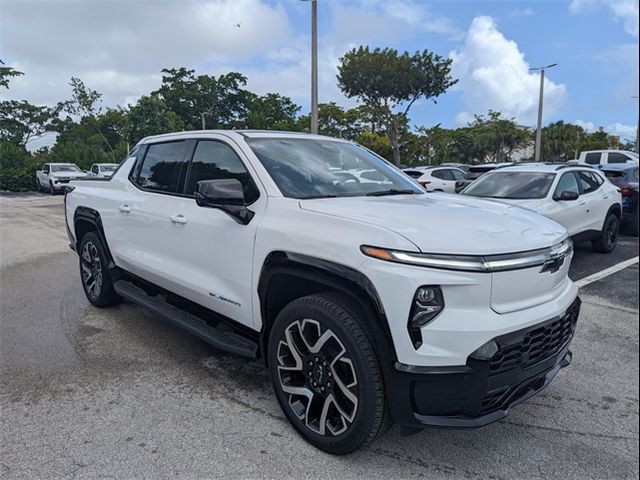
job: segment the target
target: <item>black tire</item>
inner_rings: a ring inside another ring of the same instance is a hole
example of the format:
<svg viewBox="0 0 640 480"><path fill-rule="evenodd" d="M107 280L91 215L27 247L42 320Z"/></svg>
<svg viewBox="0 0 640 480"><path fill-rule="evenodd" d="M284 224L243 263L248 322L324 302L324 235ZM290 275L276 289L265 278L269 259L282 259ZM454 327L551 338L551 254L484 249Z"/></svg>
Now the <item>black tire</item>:
<svg viewBox="0 0 640 480"><path fill-rule="evenodd" d="M616 215L612 213L610 213L605 220L602 231L598 235L598 237L591 241L593 250L599 253L611 253L616 247L620 231L620 221Z"/></svg>
<svg viewBox="0 0 640 480"><path fill-rule="evenodd" d="M268 350L269 367L277 399L283 411L293 426L309 443L326 452L339 455L350 453L371 442L391 425L386 410L383 380L378 359L370 342L362 327L363 323L362 314L350 306L347 300L338 295L328 293L308 296L293 301L280 312L270 332Z"/></svg>
<svg viewBox="0 0 640 480"><path fill-rule="evenodd" d="M50 180L49 182L49 192L52 196L53 195L55 194L55 190L52 182Z"/></svg>
<svg viewBox="0 0 640 480"><path fill-rule="evenodd" d="M80 274L84 292L87 298L91 304L97 307L105 307L113 305L119 302L120 298L113 289L113 284L108 269L108 259L103 245L98 235L93 232L88 232L82 239L79 249L79 262Z"/></svg>
<svg viewBox="0 0 640 480"><path fill-rule="evenodd" d="M42 186L38 178L36 177L35 181L36 183L36 188L37 192L42 192Z"/></svg>

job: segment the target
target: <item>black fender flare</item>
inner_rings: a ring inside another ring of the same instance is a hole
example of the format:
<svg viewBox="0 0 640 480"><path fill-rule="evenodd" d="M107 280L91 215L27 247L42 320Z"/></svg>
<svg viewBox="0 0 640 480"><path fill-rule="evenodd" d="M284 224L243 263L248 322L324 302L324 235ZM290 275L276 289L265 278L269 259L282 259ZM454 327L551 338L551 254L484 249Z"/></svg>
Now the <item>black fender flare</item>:
<svg viewBox="0 0 640 480"><path fill-rule="evenodd" d="M94 228L90 229L96 231L104 247L110 263L109 267L113 268L115 265L113 261L113 257L111 253L104 233L104 230L100 214L97 210L88 207L78 206L74 213L74 220L73 220L75 236L75 250L79 254L81 238L78 234L78 222L85 222L91 224Z"/></svg>
<svg viewBox="0 0 640 480"><path fill-rule="evenodd" d="M388 368L392 368L397 358L388 322L382 303L373 284L362 272L341 264L311 256L283 251L276 251L270 253L265 260L262 267L258 283L258 294L260 301L260 313L262 321L259 343L262 357L266 364L268 360L266 353L270 328L276 316L270 312L269 297L269 291L274 279L279 275L288 275L311 281L348 296L357 303L364 311L369 322L369 333L379 357L383 371Z"/></svg>

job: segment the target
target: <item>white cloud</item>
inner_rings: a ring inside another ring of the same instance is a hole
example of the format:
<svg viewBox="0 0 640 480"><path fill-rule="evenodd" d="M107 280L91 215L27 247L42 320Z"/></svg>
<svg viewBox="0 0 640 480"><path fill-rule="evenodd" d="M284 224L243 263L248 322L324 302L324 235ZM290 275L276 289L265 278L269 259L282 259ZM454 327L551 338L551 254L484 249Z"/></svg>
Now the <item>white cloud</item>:
<svg viewBox="0 0 640 480"><path fill-rule="evenodd" d="M604 126L596 126L595 122L580 120L576 120L574 123L582 127L588 132L594 132L602 128L609 134L618 136L624 140L630 140L635 139L637 126L632 125L628 125L617 122Z"/></svg>
<svg viewBox="0 0 640 480"><path fill-rule="evenodd" d="M114 2L103 0L84 1L27 1L3 3L0 24L2 34L4 62L26 73L24 77L12 80L8 96L26 98L35 103L51 104L69 97L68 81L71 76L80 76L90 87L103 91L106 104L122 103L126 98L134 98L160 86L160 69L181 66L195 68L207 61L228 61L240 63L252 59L270 49L286 45L293 34L287 13L282 5L272 5L265 1L241 2L228 0L207 3L196 1L150 3L146 1Z"/></svg>
<svg viewBox="0 0 640 480"><path fill-rule="evenodd" d="M535 11L530 7L525 7L527 8L518 8L511 11L508 15L508 16L513 17L529 17L535 15Z"/></svg>
<svg viewBox="0 0 640 480"><path fill-rule="evenodd" d="M462 91L464 103L469 112L464 112L458 115L458 120L468 119L475 113L485 114L489 109L499 111L509 117L515 117L517 122L527 125L535 124L537 111L539 88L539 73L529 71L529 66L515 41L507 39L498 29L491 17L480 16L473 19L465 38L464 44L460 50L451 52L449 57L453 59L452 74L460 80L456 88ZM544 108L543 113L546 118L554 115L566 97L566 86L549 80L548 73L545 82Z"/></svg>
<svg viewBox="0 0 640 480"><path fill-rule="evenodd" d="M570 11L575 14L588 10L597 8L606 7L610 9L616 21L622 22L625 32L638 38L639 34L639 4L638 0L572 0L570 4Z"/></svg>

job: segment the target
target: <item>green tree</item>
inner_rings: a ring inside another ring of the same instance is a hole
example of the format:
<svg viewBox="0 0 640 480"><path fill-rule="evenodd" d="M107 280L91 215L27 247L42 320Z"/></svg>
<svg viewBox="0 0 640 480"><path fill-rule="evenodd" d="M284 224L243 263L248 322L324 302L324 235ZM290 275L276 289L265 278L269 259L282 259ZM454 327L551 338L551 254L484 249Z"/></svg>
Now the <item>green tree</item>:
<svg viewBox="0 0 640 480"><path fill-rule="evenodd" d="M55 115L55 109L34 105L26 101L8 100L0 102L0 139L25 147L31 141L43 135L48 130Z"/></svg>
<svg viewBox="0 0 640 480"><path fill-rule="evenodd" d="M126 116L125 129L125 135L130 145L134 145L143 138L148 136L184 130L185 126L181 118L174 112L169 110L164 100L157 94L151 94L140 98L135 105L131 106Z"/></svg>
<svg viewBox="0 0 640 480"><path fill-rule="evenodd" d="M569 160L577 157L580 150L580 146L586 135L586 131L582 127L561 121L557 121L549 124L542 129L542 158L546 160L559 161Z"/></svg>
<svg viewBox="0 0 640 480"><path fill-rule="evenodd" d="M409 110L418 99L429 99L433 100L457 82L450 75L451 61L426 50L411 55L407 52L400 54L396 50L388 48L371 50L362 46L349 52L340 60L338 79L341 90L349 98L357 98L369 108L383 125L393 151L393 158L396 165L400 165L400 125L406 122Z"/></svg>
<svg viewBox="0 0 640 480"><path fill-rule="evenodd" d="M24 73L16 70L11 67L1 66L0 69L0 87L9 88L9 82L11 78L20 76L24 75ZM0 63L4 64L0 59Z"/></svg>
<svg viewBox="0 0 640 480"><path fill-rule="evenodd" d="M300 109L290 98L274 93L269 93L263 96L259 96L252 94L247 95L247 113L242 126L251 129L284 130L291 131L296 130L297 114Z"/></svg>
<svg viewBox="0 0 640 480"><path fill-rule="evenodd" d="M111 109L103 107L101 98L102 94L86 86L82 80L76 77L72 77L70 83L72 90L72 100L60 104L62 108L72 115L76 115L87 121L92 125L96 132L101 138L111 155L111 162L117 163L115 149L116 145L122 138L122 128L124 123L118 119L118 126L108 122L109 129L105 128L104 116L113 118L118 116L122 117L122 113L119 114ZM110 135L111 132L116 135Z"/></svg>
<svg viewBox="0 0 640 480"><path fill-rule="evenodd" d="M498 162L511 161L513 153L517 150L527 145L531 140L531 133L528 129L518 126L513 119L502 118L502 113L490 110L487 116L481 115L476 115L474 121L469 124L470 130L476 144L476 152L477 158L481 161Z"/></svg>

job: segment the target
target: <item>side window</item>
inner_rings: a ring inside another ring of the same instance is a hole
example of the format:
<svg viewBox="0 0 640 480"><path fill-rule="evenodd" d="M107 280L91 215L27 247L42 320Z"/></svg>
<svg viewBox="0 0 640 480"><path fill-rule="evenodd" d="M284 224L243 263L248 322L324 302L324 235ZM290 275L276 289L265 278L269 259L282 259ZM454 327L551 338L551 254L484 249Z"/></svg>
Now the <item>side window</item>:
<svg viewBox="0 0 640 480"><path fill-rule="evenodd" d="M613 152L609 152L608 155L608 163L613 164L627 163L630 159L625 155L621 153Z"/></svg>
<svg viewBox="0 0 640 480"><path fill-rule="evenodd" d="M599 174L594 172L590 172L590 175L595 178L596 182L598 183L598 187L604 184L604 178Z"/></svg>
<svg viewBox="0 0 640 480"><path fill-rule="evenodd" d="M581 193L586 194L591 193L597 190L600 186L600 184L593 174L591 172L583 171L578 171L577 173L580 183Z"/></svg>
<svg viewBox="0 0 640 480"><path fill-rule="evenodd" d="M596 165L600 163L601 157L601 153L588 153L585 158L585 162L588 164L592 165Z"/></svg>
<svg viewBox="0 0 640 480"><path fill-rule="evenodd" d="M442 179L448 181L452 181L455 179L450 169L445 169L447 170L442 170L440 171Z"/></svg>
<svg viewBox="0 0 640 480"><path fill-rule="evenodd" d="M189 171L185 193L192 196L197 190L197 182L202 180L225 179L235 178L239 180L243 186L246 203L253 203L259 196L259 192L244 165L232 148L222 142L203 140L198 142Z"/></svg>
<svg viewBox="0 0 640 480"><path fill-rule="evenodd" d="M443 170L436 170L431 173L431 175L432 177L440 179L444 179L443 172Z"/></svg>
<svg viewBox="0 0 640 480"><path fill-rule="evenodd" d="M50 170L50 166L49 165L45 165L44 164L43 171L45 174L49 174Z"/></svg>
<svg viewBox="0 0 640 480"><path fill-rule="evenodd" d="M98 174L99 172L98 166L97 165L93 165L91 169L91 172L95 174Z"/></svg>
<svg viewBox="0 0 640 480"><path fill-rule="evenodd" d="M185 163L185 156L188 144L184 141L154 144L150 145L145 156L137 179L137 183L140 187L157 191L171 193L180 193L180 173Z"/></svg>
<svg viewBox="0 0 640 480"><path fill-rule="evenodd" d="M580 194L580 188L576 176L573 172L567 172L562 175L555 190L554 197L559 197L562 193L567 191Z"/></svg>
<svg viewBox="0 0 640 480"><path fill-rule="evenodd" d="M456 181L461 180L465 177L465 173L463 171L459 170L451 170L453 176Z"/></svg>

